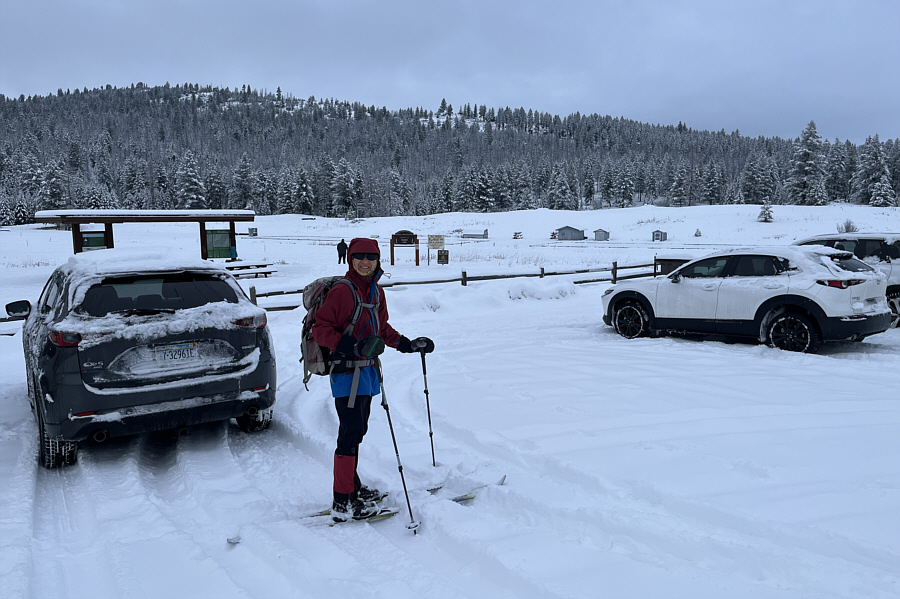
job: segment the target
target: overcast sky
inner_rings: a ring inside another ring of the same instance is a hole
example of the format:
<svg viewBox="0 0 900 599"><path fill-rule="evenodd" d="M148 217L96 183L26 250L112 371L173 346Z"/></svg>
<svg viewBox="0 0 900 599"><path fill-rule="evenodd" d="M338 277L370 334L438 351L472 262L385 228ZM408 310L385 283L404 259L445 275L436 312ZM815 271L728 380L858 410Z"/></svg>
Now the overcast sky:
<svg viewBox="0 0 900 599"><path fill-rule="evenodd" d="M444 97L455 109L466 104L530 109L565 116L574 112L618 116L653 124L673 125L681 121L693 129L796 138L812 119L821 137L861 143L876 133L883 140L900 136L900 0L445 0L0 0L0 94L15 97L113 85L184 83L276 91L300 98L332 98L392 109L419 107L436 110Z"/></svg>

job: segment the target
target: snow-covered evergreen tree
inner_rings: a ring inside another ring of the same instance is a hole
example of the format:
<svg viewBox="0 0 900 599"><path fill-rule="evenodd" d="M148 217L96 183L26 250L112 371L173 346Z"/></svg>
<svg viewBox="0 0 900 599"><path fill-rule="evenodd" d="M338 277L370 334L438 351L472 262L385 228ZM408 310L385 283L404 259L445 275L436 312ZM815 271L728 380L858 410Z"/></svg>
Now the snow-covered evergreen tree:
<svg viewBox="0 0 900 599"><path fill-rule="evenodd" d="M448 169L442 178L438 192L437 202L438 212L452 212L454 209L454 178L452 172Z"/></svg>
<svg viewBox="0 0 900 599"><path fill-rule="evenodd" d="M778 179L777 168L770 157L757 154L750 159L745 170L742 188L745 203L754 204L762 204L767 200L771 202L772 198L776 197L778 188Z"/></svg>
<svg viewBox="0 0 900 599"><path fill-rule="evenodd" d="M313 214L313 207L315 203L313 189L308 172L303 168L299 168L294 179L293 204L292 213L299 214Z"/></svg>
<svg viewBox="0 0 900 599"><path fill-rule="evenodd" d="M35 210L37 204L36 197L28 193L20 192L17 196L15 204L12 210L12 216L13 224L18 225L28 224L34 221Z"/></svg>
<svg viewBox="0 0 900 599"><path fill-rule="evenodd" d="M207 175L204 180L204 185L206 196L206 204L208 209L218 210L226 208L228 204L228 194L229 192L227 184L220 170L217 167L207 168Z"/></svg>
<svg viewBox="0 0 900 599"><path fill-rule="evenodd" d="M234 209L253 209L254 205L254 178L250 162L248 156L244 153L235 171L232 190L232 196L230 202L230 207Z"/></svg>
<svg viewBox="0 0 900 599"><path fill-rule="evenodd" d="M494 195L493 178L487 168L482 165L476 169L474 196L475 207L477 211L485 213L490 212L494 212L496 203Z"/></svg>
<svg viewBox="0 0 900 599"><path fill-rule="evenodd" d="M334 176L331 182L331 214L340 217L345 217L357 203L356 192L356 176L355 171L345 158L341 158L336 166ZM394 176L395 171L392 171L392 181ZM398 171L396 176L399 176Z"/></svg>
<svg viewBox="0 0 900 599"><path fill-rule="evenodd" d="M40 191L40 210L59 210L66 209L67 205L65 197L65 183L63 179L63 166L56 162L51 162L46 165L43 174L43 179Z"/></svg>
<svg viewBox="0 0 900 599"><path fill-rule="evenodd" d="M774 218L771 203L767 200L765 200L760 210L758 217L758 221L768 223L773 222Z"/></svg>
<svg viewBox="0 0 900 599"><path fill-rule="evenodd" d="M0 226L8 226L13 224L13 204L4 189L0 187Z"/></svg>
<svg viewBox="0 0 900 599"><path fill-rule="evenodd" d="M702 179L702 188L700 194L700 202L711 205L724 203L725 193L725 189L724 178L721 170L715 163L709 163L703 172Z"/></svg>
<svg viewBox="0 0 900 599"><path fill-rule="evenodd" d="M569 210L574 209L573 195L562 165L557 164L553 167L550 181L547 192L547 205L549 209L564 210Z"/></svg>
<svg viewBox="0 0 900 599"><path fill-rule="evenodd" d="M886 174L882 176L881 180L872 187L872 194L870 198L869 205L876 207L892 207L896 206L896 195Z"/></svg>
<svg viewBox="0 0 900 599"><path fill-rule="evenodd" d="M410 188L406 180L397 169L391 169L390 174L390 181L389 204L390 216L408 215L412 215L411 193Z"/></svg>
<svg viewBox="0 0 900 599"><path fill-rule="evenodd" d="M687 168L684 164L680 164L676 172L674 180L669 190L669 201L671 206L676 207L681 207L689 205L689 199L687 191Z"/></svg>
<svg viewBox="0 0 900 599"><path fill-rule="evenodd" d="M836 141L832 145L826 142L825 147L826 160L825 165L825 189L829 201L846 201L849 197L850 188L849 184L851 175L848 175L848 163L849 159L846 146Z"/></svg>
<svg viewBox="0 0 900 599"><path fill-rule="evenodd" d="M457 181L455 203L455 209L464 212L471 212L475 211L475 201L476 175L474 167L464 168Z"/></svg>
<svg viewBox="0 0 900 599"><path fill-rule="evenodd" d="M854 203L863 204L870 204L875 186L881 182L885 175L890 182L890 175L883 147L877 135L869 137L860 149L858 165L851 181L851 198Z"/></svg>
<svg viewBox="0 0 900 599"><path fill-rule="evenodd" d="M183 156L176 172L175 208L180 209L207 209L205 184L199 174L196 159L191 151L187 151Z"/></svg>
<svg viewBox="0 0 900 599"><path fill-rule="evenodd" d="M634 173L630 163L626 162L619 162L614 172L614 202L617 207L629 207L634 205L634 198L636 187L634 177Z"/></svg>
<svg viewBox="0 0 900 599"><path fill-rule="evenodd" d="M786 183L786 191L789 203L799 205L822 205L828 202L825 193L825 157L822 150L822 140L817 132L815 122L811 120L798 139L794 143L794 151L791 164L790 174Z"/></svg>

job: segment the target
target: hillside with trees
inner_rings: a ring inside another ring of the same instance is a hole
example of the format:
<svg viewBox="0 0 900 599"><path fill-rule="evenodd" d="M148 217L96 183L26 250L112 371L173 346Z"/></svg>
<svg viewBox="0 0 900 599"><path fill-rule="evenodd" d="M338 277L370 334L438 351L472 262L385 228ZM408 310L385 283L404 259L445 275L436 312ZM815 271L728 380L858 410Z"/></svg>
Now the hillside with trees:
<svg viewBox="0 0 900 599"><path fill-rule="evenodd" d="M795 140L744 137L739 133L696 131L684 125L650 125L619 117L573 114L566 117L517 108L467 104L456 109L444 99L436 109L412 108L394 110L339 100L296 99L277 90L274 94L242 86L240 90L186 84L151 87L138 83L129 87L57 91L56 95L10 98L0 95L0 224L29 223L36 210L78 208L175 209L206 208L253 209L259 214L297 213L348 218L461 211L489 212L536 208L567 209L623 207L650 202L679 206L729 203L819 205L832 202L894 207L900 187L900 142L871 136L860 147L847 141L823 141L811 121Z"/></svg>

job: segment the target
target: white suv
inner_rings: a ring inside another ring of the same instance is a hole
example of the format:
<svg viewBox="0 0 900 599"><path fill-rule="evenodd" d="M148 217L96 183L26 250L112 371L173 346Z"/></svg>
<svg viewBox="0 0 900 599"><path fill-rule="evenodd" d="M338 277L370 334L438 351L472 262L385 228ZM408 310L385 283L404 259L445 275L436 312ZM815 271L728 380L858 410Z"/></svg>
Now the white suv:
<svg viewBox="0 0 900 599"><path fill-rule="evenodd" d="M900 322L900 233L860 233L856 232L817 236L795 242L795 245L822 245L852 252L855 256L886 275L887 279L886 295L893 315L892 326L896 327Z"/></svg>
<svg viewBox="0 0 900 599"><path fill-rule="evenodd" d="M848 252L816 245L808 247L791 246L728 250L689 262L667 276L619 282L603 294L604 322L626 338L670 332L700 333L749 338L786 350L815 353L823 342L860 339L887 330L891 322L891 314L886 301L884 276Z"/></svg>

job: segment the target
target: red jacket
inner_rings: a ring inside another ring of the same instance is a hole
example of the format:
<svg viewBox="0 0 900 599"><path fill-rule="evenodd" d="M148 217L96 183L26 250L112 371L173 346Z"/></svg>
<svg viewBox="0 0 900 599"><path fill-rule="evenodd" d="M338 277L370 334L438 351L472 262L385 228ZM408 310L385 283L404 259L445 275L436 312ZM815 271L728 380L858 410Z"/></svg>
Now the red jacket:
<svg viewBox="0 0 900 599"><path fill-rule="evenodd" d="M362 303L376 303L368 299L377 297L379 306L377 312L364 308L353 331L353 337L358 340L373 335L381 337L389 347L397 348L401 336L388 322L389 317L383 289L377 283L383 273L379 261L371 276L365 278L354 270L350 258L351 265L345 277L355 284ZM328 293L325 300L316 313L316 322L312 328L313 337L318 344L334 350L351 320L355 304L350 287L343 284L337 284ZM354 252L379 253L377 241L369 239L358 238L351 241L348 251L348 259ZM373 285L376 295L370 295L373 291Z"/></svg>

